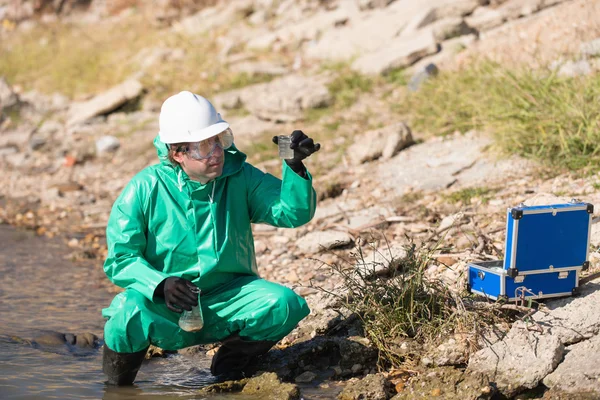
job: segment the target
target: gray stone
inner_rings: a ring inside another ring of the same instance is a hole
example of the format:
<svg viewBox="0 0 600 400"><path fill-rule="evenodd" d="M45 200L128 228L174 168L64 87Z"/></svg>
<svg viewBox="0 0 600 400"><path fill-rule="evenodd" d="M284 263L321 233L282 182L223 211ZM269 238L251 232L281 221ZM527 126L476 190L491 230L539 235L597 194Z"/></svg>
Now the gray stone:
<svg viewBox="0 0 600 400"><path fill-rule="evenodd" d="M26 145L28 141L28 137L29 133L27 131L23 131L15 131L8 133L4 133L0 134L0 148L4 148L13 147L21 150L25 149Z"/></svg>
<svg viewBox="0 0 600 400"><path fill-rule="evenodd" d="M482 349L471 356L468 365L468 372L480 373L488 376L491 381L496 382L498 389L507 397L513 396L524 390L537 387L541 380L554 370L559 363L564 353L564 347L558 338L553 335L543 335L523 329L517 329L513 327L504 340L493 345Z"/></svg>
<svg viewBox="0 0 600 400"><path fill-rule="evenodd" d="M482 31L489 30L498 26L502 24L505 20L505 16L498 10L485 7L479 7L474 11L472 15L466 18L465 20L468 25L478 31Z"/></svg>
<svg viewBox="0 0 600 400"><path fill-rule="evenodd" d="M592 230L590 238L590 243L591 245L596 247L600 246L600 223L596 223L592 225Z"/></svg>
<svg viewBox="0 0 600 400"><path fill-rule="evenodd" d="M96 150L97 154L112 153L119 149L120 145L120 140L113 136L103 136L96 140Z"/></svg>
<svg viewBox="0 0 600 400"><path fill-rule="evenodd" d="M14 106L19 103L19 98L17 94L13 90L11 86L5 79L4 77L0 77L0 113L4 109Z"/></svg>
<svg viewBox="0 0 600 400"><path fill-rule="evenodd" d="M360 56L369 53L377 53L380 49L383 53L393 40L398 41L397 36L415 15L424 9L430 8L429 4L432 0L418 1L394 1L386 8L373 10L366 13L362 13L347 24L337 29L330 29L324 32L316 43L306 47L305 54L311 58L339 60L349 60L356 56Z"/></svg>
<svg viewBox="0 0 600 400"><path fill-rule="evenodd" d="M373 52L360 57L352 63L352 69L358 72L371 75L386 74L395 69L409 66L421 59L438 51L438 46L430 28L417 32L414 36L408 37L400 37L389 42L388 46L378 51Z"/></svg>
<svg viewBox="0 0 600 400"><path fill-rule="evenodd" d="M570 61L570 60L561 65L558 72L558 76L568 77L572 77L590 75L592 72L592 66L588 60Z"/></svg>
<svg viewBox="0 0 600 400"><path fill-rule="evenodd" d="M219 27L228 26L252 9L253 2L248 0L239 0L232 2L225 2L213 7L207 7L195 14L185 18L178 22L174 23L172 29L176 32L196 37Z"/></svg>
<svg viewBox="0 0 600 400"><path fill-rule="evenodd" d="M405 258L407 254L406 247L399 244L391 244L388 246L373 250L367 253L359 262L355 267L362 270L363 275L369 276L379 274L397 268L399 261Z"/></svg>
<svg viewBox="0 0 600 400"><path fill-rule="evenodd" d="M543 0L509 0L496 9L503 15L505 20L509 20L516 19L522 17L528 16L540 10L543 6Z"/></svg>
<svg viewBox="0 0 600 400"><path fill-rule="evenodd" d="M111 112L124 104L139 97L142 93L144 88L140 82L136 80L127 80L121 84L112 88L105 92L100 94L85 102L73 104L69 109L68 114L68 125L73 125L85 122L95 117Z"/></svg>
<svg viewBox="0 0 600 400"><path fill-rule="evenodd" d="M401 30L400 36L405 37L412 37L416 35L421 29L431 24L436 21L437 15L435 7L430 6L424 8L417 13L413 15L411 19L405 27Z"/></svg>
<svg viewBox="0 0 600 400"><path fill-rule="evenodd" d="M517 158L497 160L486 155L483 150L492 142L487 137L470 133L446 138L436 138L424 143L414 145L401 152L395 157L379 165L375 176L382 186L392 189L400 195L410 190L438 190L446 187L451 184L465 186L485 183L486 185L495 180L504 181L515 176L522 176L523 171L527 170L528 164ZM455 149L462 149L458 153Z"/></svg>
<svg viewBox="0 0 600 400"><path fill-rule="evenodd" d="M533 321L543 327L546 332L558 338L563 344L568 345L590 338L600 333L600 313L598 313L600 306L600 280L597 279L580 287L580 296L574 297L570 297L547 301L546 306L551 310L547 313L538 312L531 317Z"/></svg>
<svg viewBox="0 0 600 400"><path fill-rule="evenodd" d="M455 55L469 46L478 40L477 34L470 34L446 40L440 43L440 52L422 59L408 69L412 71L420 71L430 64L439 65L447 61L451 61Z"/></svg>
<svg viewBox="0 0 600 400"><path fill-rule="evenodd" d="M241 393L244 395L253 396L270 400L300 400L300 390L296 385L288 383L283 383L280 381L275 373L268 372L248 380Z"/></svg>
<svg viewBox="0 0 600 400"><path fill-rule="evenodd" d="M307 371L295 377L295 382L298 383L308 383L313 381L317 376L314 372L308 371Z"/></svg>
<svg viewBox="0 0 600 400"><path fill-rule="evenodd" d="M323 231L311 232L300 238L297 242L298 248L306 253L316 253L322 250L333 249L333 248L342 247L353 243L353 239L352 236L345 232L329 230L327 231Z"/></svg>
<svg viewBox="0 0 600 400"><path fill-rule="evenodd" d="M584 43L581 44L580 50L582 55L591 57L595 57L600 56L600 38L597 38L597 39Z"/></svg>
<svg viewBox="0 0 600 400"><path fill-rule="evenodd" d="M267 83L254 85L242 89L224 93L215 97L215 103L217 107L232 108L239 108L244 106L255 116L262 119L278 122L290 122L302 119L305 111L314 108L326 107L332 103L333 99L326 86L326 79L321 77L306 77L298 75L290 75Z"/></svg>
<svg viewBox="0 0 600 400"><path fill-rule="evenodd" d="M447 0L441 4L436 7L436 11L438 18L446 18L463 17L468 15L472 13L476 8L485 3L485 0Z"/></svg>
<svg viewBox="0 0 600 400"><path fill-rule="evenodd" d="M338 7L331 11L321 10L309 16L305 16L295 21L293 20L284 24L275 31L270 30L266 30L261 34L254 37L249 40L246 45L248 49L259 50L267 50L274 46L276 43L282 47L287 47L295 50L302 44L315 40L320 36L334 30L335 26L342 25L353 16L357 16L359 12L357 7L353 6L352 2L345 2L343 7Z"/></svg>
<svg viewBox="0 0 600 400"><path fill-rule="evenodd" d="M357 3L360 9L361 10L365 10L377 8L382 8L387 6L395 0L356 0Z"/></svg>
<svg viewBox="0 0 600 400"><path fill-rule="evenodd" d="M453 338L450 338L430 352L428 353L428 357L432 365L439 366L461 365L467 363L469 351L465 340L460 341Z"/></svg>
<svg viewBox="0 0 600 400"><path fill-rule="evenodd" d="M346 153L349 159L356 165L381 158L385 159L389 159L395 155L401 150L415 143L410 129L403 121L386 127L369 131L355 138L355 143L349 147Z"/></svg>
<svg viewBox="0 0 600 400"><path fill-rule="evenodd" d="M288 69L284 66L271 63L267 62L252 62L248 61L235 64L231 66L231 70L240 73L244 73L250 76L261 75L271 75L275 76L280 75L284 75L288 73Z"/></svg>
<svg viewBox="0 0 600 400"><path fill-rule="evenodd" d="M564 359L553 372L544 378L543 384L552 389L557 389L564 393L570 393L577 394L586 393L600 398L600 335L596 335L588 340L586 340L568 347Z"/></svg>
<svg viewBox="0 0 600 400"><path fill-rule="evenodd" d="M454 38L472 33L473 29L467 25L463 19L459 17L455 17L453 18L447 18L440 20L436 22L431 26L434 38L440 42Z"/></svg>
<svg viewBox="0 0 600 400"><path fill-rule="evenodd" d="M342 391L337 397L338 400L386 400L390 398L394 391L392 388L392 384L381 374L370 374L362 379L355 381L351 381L346 385Z"/></svg>

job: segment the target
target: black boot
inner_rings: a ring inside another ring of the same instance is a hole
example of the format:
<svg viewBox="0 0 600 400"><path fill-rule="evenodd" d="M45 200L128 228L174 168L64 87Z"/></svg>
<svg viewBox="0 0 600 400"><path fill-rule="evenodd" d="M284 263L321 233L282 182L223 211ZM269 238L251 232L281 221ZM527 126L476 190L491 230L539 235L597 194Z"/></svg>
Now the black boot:
<svg viewBox="0 0 600 400"><path fill-rule="evenodd" d="M103 372L108 376L108 385L117 385L121 386L128 385L132 385L144 359L147 351L147 349L134 353L119 353L115 352L104 345L103 350Z"/></svg>
<svg viewBox="0 0 600 400"><path fill-rule="evenodd" d="M211 365L211 374L222 380L235 380L243 378L245 370L253 360L255 358L268 352L277 342L275 341L251 341L242 339L236 334L225 339L217 352L213 357Z"/></svg>

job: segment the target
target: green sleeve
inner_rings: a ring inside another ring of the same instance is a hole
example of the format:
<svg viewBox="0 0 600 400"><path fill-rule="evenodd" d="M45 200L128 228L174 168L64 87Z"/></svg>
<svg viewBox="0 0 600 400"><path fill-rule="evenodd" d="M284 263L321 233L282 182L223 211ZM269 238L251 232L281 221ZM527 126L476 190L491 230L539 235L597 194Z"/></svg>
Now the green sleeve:
<svg viewBox="0 0 600 400"><path fill-rule="evenodd" d="M146 248L146 237L147 225L143 210L143 205L139 197L147 198L148 194L142 195L140 186L131 181L114 203L109 219L106 232L108 251L108 255L104 265L104 270L109 279L115 284L121 287L134 289L141 293L151 301L156 287L169 276L157 270L145 260L144 255Z"/></svg>
<svg viewBox="0 0 600 400"><path fill-rule="evenodd" d="M314 215L316 207L316 193L312 186L312 176L307 172L307 178L302 178L289 168L283 161L283 168L281 180L270 174L266 174L249 164L245 164L244 170L248 191L248 203L251 222L256 223L264 223L279 227L297 227L309 222Z"/></svg>

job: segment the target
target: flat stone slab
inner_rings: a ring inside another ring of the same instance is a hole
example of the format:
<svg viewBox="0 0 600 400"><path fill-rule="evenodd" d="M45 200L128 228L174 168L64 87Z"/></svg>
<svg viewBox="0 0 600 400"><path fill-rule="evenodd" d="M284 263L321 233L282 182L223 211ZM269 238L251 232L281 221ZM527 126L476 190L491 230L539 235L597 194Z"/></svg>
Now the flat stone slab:
<svg viewBox="0 0 600 400"><path fill-rule="evenodd" d="M596 279L580 287L580 295L577 297L570 297L547 301L545 306L551 310L547 313L537 312L532 316L532 320L543 328L545 332L554 335L565 345L569 345L594 336L600 334L600 279Z"/></svg>
<svg viewBox="0 0 600 400"><path fill-rule="evenodd" d="M482 349L469 358L468 371L488 376L491 381L495 382L499 390L506 396L510 397L524 390L535 388L541 380L554 370L561 360L564 353L564 347L556 336L544 335L524 329L517 329L513 327L504 340Z"/></svg>
<svg viewBox="0 0 600 400"><path fill-rule="evenodd" d="M568 347L567 352L563 361L556 369L543 380L544 385L552 389L557 389L564 393L579 394L584 393L600 397L600 336L597 335L589 339Z"/></svg>
<svg viewBox="0 0 600 400"><path fill-rule="evenodd" d="M100 94L85 102L75 103L68 109L68 125L74 125L79 123L83 123L92 118L112 111L129 101L139 97L142 93L144 88L140 82L132 79L126 81L119 85L112 88L105 92Z"/></svg>
<svg viewBox="0 0 600 400"><path fill-rule="evenodd" d="M402 151L398 155L387 161L380 164L376 175L382 186L394 189L397 194L401 195L410 190L434 191L446 188L452 184L458 186L468 186L478 184L489 186L492 181L506 181L509 177L521 174L531 163L515 157L508 159L498 159L485 153L485 148L492 143L490 139L482 135L471 133L447 138L436 138L426 142L412 146Z"/></svg>
<svg viewBox="0 0 600 400"><path fill-rule="evenodd" d="M316 253L322 250L330 249L351 244L353 242L353 238L347 233L338 231L329 230L325 231L311 232L299 239L297 243L298 248L306 253Z"/></svg>

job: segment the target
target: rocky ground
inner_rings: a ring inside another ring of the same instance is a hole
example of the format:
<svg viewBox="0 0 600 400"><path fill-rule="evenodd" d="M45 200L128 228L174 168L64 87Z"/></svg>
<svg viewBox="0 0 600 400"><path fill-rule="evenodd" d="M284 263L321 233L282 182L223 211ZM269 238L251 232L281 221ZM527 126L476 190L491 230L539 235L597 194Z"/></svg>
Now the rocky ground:
<svg viewBox="0 0 600 400"><path fill-rule="evenodd" d="M403 256L407 236L418 243L440 243L426 273L459 290L464 287L466 266L470 261L501 259L504 252L506 208L524 202L529 205L566 202L575 197L600 207L600 173L556 173L532 161L497 153L488 134L474 131L436 139L414 131L389 106L403 92L386 88L362 95L349 109L326 112L315 122L307 118L307 112L332 105L333 95L328 87L336 72L318 67L325 62L346 61L358 73L377 76L404 67L416 73L433 61L440 68L452 68L469 63L473 56L485 55L506 63L553 64L560 75L598 74L600 47L600 2L593 0L495 0L363 1L242 1L205 8L186 17L172 17L168 28L184 35L201 35L215 26L231 23L231 28L221 40L220 56L229 67L252 74L269 73L274 80L215 95L214 100L232 126L238 147L260 168L278 175L280 161L257 149L256 142L267 143L269 135L302 128L322 143L322 151L306 164L314 174L320 201L314 220L295 231L255 225L257 259L262 277L291 286L311 303L313 314L273 350L264 363L282 379L294 383L353 378L340 395L343 399L400 397L488 398L499 393L510 398L535 389L547 398L566 396L600 396L599 345L600 321L595 315L599 300L595 274L600 268L600 225L596 216L592 225L589 280L580 298L550 301L525 322L514 323L504 338L493 339L479 351L469 355L464 337L450 338L437 348L429 349L407 370L377 371L371 345L352 324L342 323L335 304L314 286L333 290L340 282L325 266L344 263L348 253L363 245L377 250L367 257L382 257L384 262ZM145 100L142 72L110 90L76 102L60 94L50 95L23 91L0 78L0 107L4 112L0 127L0 221L33 229L40 235L63 238L74 259L96 259L98 269L106 252L104 230L113 201L134 173L158 160L151 143L156 133L160 103ZM177 49L147 49L148 70L163 58L177 57ZM255 61L255 51L282 55L283 64ZM0 2L0 20L15 11ZM334 133L319 135L325 125L337 122ZM364 131L359 121L367 119L370 130ZM106 290L120 290L105 280ZM9 112L19 108L18 120Z"/></svg>

